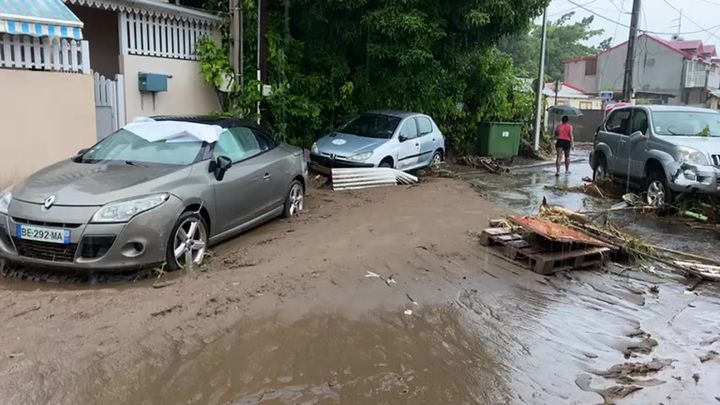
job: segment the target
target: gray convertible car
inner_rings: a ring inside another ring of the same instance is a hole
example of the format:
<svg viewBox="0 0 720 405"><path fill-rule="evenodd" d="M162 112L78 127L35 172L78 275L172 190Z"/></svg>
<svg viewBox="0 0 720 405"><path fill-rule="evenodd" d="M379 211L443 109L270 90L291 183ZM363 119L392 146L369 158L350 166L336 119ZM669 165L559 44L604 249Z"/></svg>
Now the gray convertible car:
<svg viewBox="0 0 720 405"><path fill-rule="evenodd" d="M189 261L196 265L201 263L208 247L276 217L296 215L302 210L308 164L301 149L277 142L261 127L247 121L234 119L157 117L137 120L74 157L45 168L0 194L0 258L29 265L94 270L115 270L139 268L164 263L171 269L183 268Z"/></svg>

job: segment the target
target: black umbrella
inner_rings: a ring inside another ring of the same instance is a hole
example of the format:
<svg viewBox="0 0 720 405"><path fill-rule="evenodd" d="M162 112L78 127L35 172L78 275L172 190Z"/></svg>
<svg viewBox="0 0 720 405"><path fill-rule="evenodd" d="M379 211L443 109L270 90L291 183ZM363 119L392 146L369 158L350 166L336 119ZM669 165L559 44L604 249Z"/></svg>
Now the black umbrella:
<svg viewBox="0 0 720 405"><path fill-rule="evenodd" d="M579 117L584 115L580 109L575 107L562 105L555 106L551 106L548 110L551 114L555 114L560 115L571 117Z"/></svg>

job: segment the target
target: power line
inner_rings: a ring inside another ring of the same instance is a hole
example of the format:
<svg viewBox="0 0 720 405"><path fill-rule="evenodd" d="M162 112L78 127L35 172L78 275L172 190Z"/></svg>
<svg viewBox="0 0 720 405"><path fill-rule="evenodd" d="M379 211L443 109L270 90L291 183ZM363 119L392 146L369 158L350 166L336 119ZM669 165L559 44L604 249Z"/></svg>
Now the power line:
<svg viewBox="0 0 720 405"><path fill-rule="evenodd" d="M616 10L621 11L619 12L624 13L624 9L618 6L617 5L614 0L610 0L610 3L614 6ZM620 0L621 4L623 4L622 1L624 0Z"/></svg>
<svg viewBox="0 0 720 405"><path fill-rule="evenodd" d="M556 12L548 15L548 17L552 17L557 15L561 15L577 9L577 8L582 7L579 5L574 6L576 7L572 7L559 12ZM589 5L598 1L599 0L591 0L587 2L582 4L582 6L585 6Z"/></svg>
<svg viewBox="0 0 720 405"><path fill-rule="evenodd" d="M663 32L644 30L639 30L648 34L663 35L690 35L708 32L715 29L720 28L720 24L709 28L696 31L686 32L676 33L678 32ZM567 0L567 1L588 12L609 22L617 24L625 28L630 28L630 26L613 20L610 18L596 12L595 11L575 2L572 0Z"/></svg>
<svg viewBox="0 0 720 405"><path fill-rule="evenodd" d="M713 37L718 37L714 34L720 29L720 27L718 28L717 28L711 33L708 36L703 42L707 42Z"/></svg>
<svg viewBox="0 0 720 405"><path fill-rule="evenodd" d="M716 36L713 32L709 31L714 28L706 29L689 17L685 16L685 18L699 28L703 29L702 30L701 32L706 32L710 34L710 35L720 39L720 37ZM682 11L674 6L667 0L663 0L669 7L678 12L681 13L681 19L682 17ZM677 34L680 35L682 34Z"/></svg>
<svg viewBox="0 0 720 405"><path fill-rule="evenodd" d="M720 3L718 3L708 0L700 0L707 4L713 5L716 6L720 6Z"/></svg>

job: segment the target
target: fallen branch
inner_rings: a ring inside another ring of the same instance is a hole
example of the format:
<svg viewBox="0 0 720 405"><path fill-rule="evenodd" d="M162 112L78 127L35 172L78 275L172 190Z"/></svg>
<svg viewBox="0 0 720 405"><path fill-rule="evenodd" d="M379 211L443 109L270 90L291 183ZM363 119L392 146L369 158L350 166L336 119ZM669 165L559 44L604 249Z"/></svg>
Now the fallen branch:
<svg viewBox="0 0 720 405"><path fill-rule="evenodd" d="M643 260L652 260L665 265L672 269L680 271L685 276L695 276L714 281L720 281L720 263L712 259L697 255L678 251L649 244L639 239L623 233L609 226L602 228L589 223L584 215L577 212L558 207L547 206L546 200L541 207L541 215L554 222L563 224L594 237L601 241L616 247L628 256ZM696 263L678 260L678 256L702 262Z"/></svg>
<svg viewBox="0 0 720 405"><path fill-rule="evenodd" d="M182 304L178 304L160 311L149 314L153 317L163 316L168 314L172 312L177 309L182 309Z"/></svg>

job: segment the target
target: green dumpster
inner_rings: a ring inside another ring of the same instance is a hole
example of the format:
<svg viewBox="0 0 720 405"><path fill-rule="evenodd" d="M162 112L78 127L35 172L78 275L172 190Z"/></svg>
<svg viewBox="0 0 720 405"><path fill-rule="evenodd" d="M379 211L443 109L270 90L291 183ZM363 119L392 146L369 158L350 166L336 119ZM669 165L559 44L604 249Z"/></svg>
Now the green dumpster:
<svg viewBox="0 0 720 405"><path fill-rule="evenodd" d="M504 158L517 156L519 151L522 127L522 123L500 122L485 123L480 125L478 137L475 143L475 151L478 155Z"/></svg>

